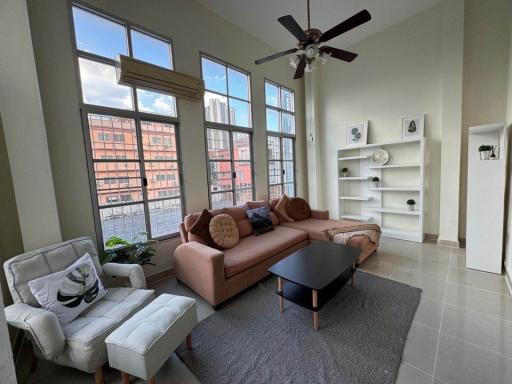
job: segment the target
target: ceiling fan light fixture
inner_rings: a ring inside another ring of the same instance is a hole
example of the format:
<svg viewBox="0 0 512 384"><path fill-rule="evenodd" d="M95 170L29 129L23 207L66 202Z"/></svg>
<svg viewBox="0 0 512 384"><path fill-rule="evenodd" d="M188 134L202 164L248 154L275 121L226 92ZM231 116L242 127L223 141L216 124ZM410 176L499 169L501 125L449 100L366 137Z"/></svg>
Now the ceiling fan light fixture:
<svg viewBox="0 0 512 384"><path fill-rule="evenodd" d="M290 66L295 69L296 69L300 60L300 55L294 55L290 57Z"/></svg>
<svg viewBox="0 0 512 384"><path fill-rule="evenodd" d="M318 58L320 62L322 65L326 63L327 62L329 57L330 57L330 54L324 53L326 52L321 52L318 56Z"/></svg>
<svg viewBox="0 0 512 384"><path fill-rule="evenodd" d="M316 68L315 63L314 61L306 63L305 72L309 72L307 73L313 72Z"/></svg>

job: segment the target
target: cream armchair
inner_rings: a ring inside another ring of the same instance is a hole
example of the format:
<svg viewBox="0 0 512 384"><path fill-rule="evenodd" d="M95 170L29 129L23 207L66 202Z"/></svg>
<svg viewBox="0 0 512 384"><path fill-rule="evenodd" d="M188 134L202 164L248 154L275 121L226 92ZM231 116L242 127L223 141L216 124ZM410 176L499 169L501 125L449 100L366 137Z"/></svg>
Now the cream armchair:
<svg viewBox="0 0 512 384"><path fill-rule="evenodd" d="M105 339L109 334L154 298L154 291L146 289L145 277L141 266L132 264L120 264L108 263L101 266L98 259L98 255L91 238L79 238L16 256L4 263L4 269L14 304L5 308L6 318L9 325L23 330L31 341L36 355L60 365L72 367L90 373L95 373L96 383L103 383L103 372L102 367L108 360ZM28 281L65 269L87 252L90 254L101 278L104 274L129 278L132 287L109 288L105 297L68 324L61 326L54 313L41 308L28 287Z"/></svg>

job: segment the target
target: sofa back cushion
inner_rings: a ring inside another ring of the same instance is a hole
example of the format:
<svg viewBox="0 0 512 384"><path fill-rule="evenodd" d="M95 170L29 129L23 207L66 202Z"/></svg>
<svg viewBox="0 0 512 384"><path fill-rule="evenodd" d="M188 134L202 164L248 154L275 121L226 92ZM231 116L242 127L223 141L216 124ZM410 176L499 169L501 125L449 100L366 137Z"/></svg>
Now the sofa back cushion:
<svg viewBox="0 0 512 384"><path fill-rule="evenodd" d="M29 281L57 272L64 270L88 252L96 268L97 275L102 277L102 270L94 243L91 238L84 237L71 240L22 254L8 260L4 264L4 269L10 292L15 303L23 303L38 307L39 305L37 301L30 291L28 284Z"/></svg>

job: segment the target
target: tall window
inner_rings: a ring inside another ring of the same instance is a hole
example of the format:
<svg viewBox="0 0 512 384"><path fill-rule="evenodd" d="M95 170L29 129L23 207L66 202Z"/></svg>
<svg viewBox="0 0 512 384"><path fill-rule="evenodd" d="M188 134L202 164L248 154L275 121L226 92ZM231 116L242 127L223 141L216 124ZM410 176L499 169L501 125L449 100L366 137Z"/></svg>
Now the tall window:
<svg viewBox="0 0 512 384"><path fill-rule="evenodd" d="M91 189L96 196L95 207L95 216L101 244L113 235L128 240L158 239L176 234L183 217L183 208L178 141L178 120L175 97L166 94L120 85L116 81L115 59L119 53L170 69L173 67L170 40L143 31L128 24L75 5L72 8L78 65L82 96L81 107L87 146L91 185Z"/></svg>
<svg viewBox="0 0 512 384"><path fill-rule="evenodd" d="M288 89L271 82L265 80L265 94L267 137L268 163L269 185L269 198L273 198L278 197L284 194L291 196L295 196L295 121L294 98L294 92Z"/></svg>
<svg viewBox="0 0 512 384"><path fill-rule="evenodd" d="M248 73L208 57L203 56L201 60L202 68L202 74L206 89L204 100L208 163L208 172L210 196L210 204L212 208L220 208L241 204L254 198L253 177L252 146L252 126L250 90L250 77Z"/></svg>

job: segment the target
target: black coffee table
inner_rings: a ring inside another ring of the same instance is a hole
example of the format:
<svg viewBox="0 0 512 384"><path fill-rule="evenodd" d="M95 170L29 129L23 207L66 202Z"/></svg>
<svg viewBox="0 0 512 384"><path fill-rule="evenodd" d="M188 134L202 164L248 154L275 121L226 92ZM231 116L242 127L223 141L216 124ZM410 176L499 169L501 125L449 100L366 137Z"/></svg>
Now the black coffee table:
<svg viewBox="0 0 512 384"><path fill-rule="evenodd" d="M280 311L284 312L284 298L313 312L313 324L315 331L319 329L319 319L318 312L331 298L335 296L346 283L351 279L352 286L354 286L354 273L358 265L357 260L362 250L351 247L326 241L318 241L295 252L273 265L267 270L278 277L278 290Z"/></svg>

